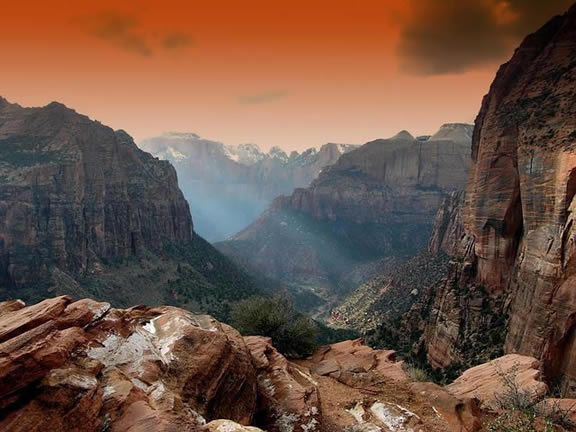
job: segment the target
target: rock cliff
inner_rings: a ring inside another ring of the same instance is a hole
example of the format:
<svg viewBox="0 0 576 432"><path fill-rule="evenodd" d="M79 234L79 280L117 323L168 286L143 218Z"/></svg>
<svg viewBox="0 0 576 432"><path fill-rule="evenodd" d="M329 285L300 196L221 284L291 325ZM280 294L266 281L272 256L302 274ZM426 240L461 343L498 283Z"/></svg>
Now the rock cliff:
<svg viewBox="0 0 576 432"><path fill-rule="evenodd" d="M262 152L254 143L234 146L200 138L197 134L185 133L169 133L164 135L144 140L139 144L143 149L162 159L170 161L176 168L182 189L191 206L197 232L211 241L223 240L241 230L257 219L258 215L268 207L272 200L280 195L290 193L297 187L307 187L323 168L336 162L341 155L357 146L331 143L322 146L319 150L312 148L301 153L293 152L289 155L279 148L273 148L267 153Z"/></svg>
<svg viewBox="0 0 576 432"><path fill-rule="evenodd" d="M202 286L206 293L218 286L223 292L234 290L236 278L245 289L249 290L247 278L194 233L188 204L178 186L176 171L168 162L162 161L139 149L124 131L115 131L58 103L53 103L41 108L24 108L0 98L0 297L18 296L27 299L40 299L60 292L79 296L94 295L124 306L141 302L186 304L185 297L194 298L185 280L194 281L196 291Z"/></svg>
<svg viewBox="0 0 576 432"><path fill-rule="evenodd" d="M576 118L576 5L564 15L554 18L541 29L524 40L510 61L501 67L483 103L475 125L472 148L472 163L465 201L460 212L450 202L438 217L438 228L431 245L434 250L442 249L454 256L447 279L433 290L416 312L424 324L420 326L429 362L434 366L445 367L454 363L485 360L482 356L497 355L501 350L534 356L542 360L545 376L552 382L560 383L565 394L576 394L576 313L573 211L576 202ZM405 320L412 328L417 319L412 315Z"/></svg>
<svg viewBox="0 0 576 432"><path fill-rule="evenodd" d="M315 305L320 301L330 302L377 274L382 274L393 265L415 255L426 246L438 208L447 194L464 188L469 162L470 143L461 138L470 135L471 125L445 125L432 139L418 140L405 131L390 139L373 141L340 157L336 163L324 169L308 188L296 189L291 195L277 198L270 209L254 223L228 241L216 244L221 251L249 269L282 281Z"/></svg>

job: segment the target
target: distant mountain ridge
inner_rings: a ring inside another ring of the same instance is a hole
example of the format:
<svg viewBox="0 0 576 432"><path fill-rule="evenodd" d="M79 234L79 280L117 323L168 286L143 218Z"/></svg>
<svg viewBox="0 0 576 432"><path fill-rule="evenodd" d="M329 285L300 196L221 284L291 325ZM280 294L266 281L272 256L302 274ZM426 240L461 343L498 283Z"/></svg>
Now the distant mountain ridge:
<svg viewBox="0 0 576 432"><path fill-rule="evenodd" d="M262 211L279 195L290 193L297 187L305 187L319 174L322 169L336 162L341 155L355 148L355 145L330 143L324 145L319 149L311 148L301 153L294 151L289 154L277 147L272 148L267 152L263 152L256 144L227 145L221 142L204 139L193 133L177 133L171 132L158 137L142 140L140 147L161 159L170 161L176 168L181 186L191 206L198 232L211 241L222 240L242 229L255 220Z"/></svg>
<svg viewBox="0 0 576 432"><path fill-rule="evenodd" d="M416 255L427 244L436 213L445 197L454 192L465 188L470 160L470 143L461 138L471 136L472 125L442 126L435 138L417 139L405 130L391 138L372 141L340 157L337 162L325 168L309 187L296 189L292 194L279 197L259 219L227 241L216 243L216 247L238 263L254 272L265 274L290 286L300 295L309 295L311 302L318 303L319 299L329 302L396 264Z"/></svg>

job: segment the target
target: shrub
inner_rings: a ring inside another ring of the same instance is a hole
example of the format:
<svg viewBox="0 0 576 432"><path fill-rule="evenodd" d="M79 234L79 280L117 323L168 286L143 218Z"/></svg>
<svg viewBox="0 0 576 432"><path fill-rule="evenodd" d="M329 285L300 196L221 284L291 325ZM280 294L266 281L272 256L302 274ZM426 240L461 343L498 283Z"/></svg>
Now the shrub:
<svg viewBox="0 0 576 432"><path fill-rule="evenodd" d="M296 311L290 300L282 297L252 297L241 301L234 305L231 315L231 324L244 335L257 335L270 337L275 347L285 356L291 358L302 358L311 355L317 346L318 329L315 323L308 317Z"/></svg>
<svg viewBox="0 0 576 432"><path fill-rule="evenodd" d="M416 364L408 362L409 363L405 363L404 368L406 373L413 381L418 382L429 382L433 381L432 378L426 370L417 366Z"/></svg>
<svg viewBox="0 0 576 432"><path fill-rule="evenodd" d="M571 420L572 409L564 409L557 403L545 403L543 397L536 397L531 390L521 388L518 382L518 366L515 366L508 371L497 369L497 373L505 388L503 392L495 395L494 405L490 407L500 414L488 424L487 431L492 432L552 432L556 430L555 425L559 425L568 430L573 430L576 426Z"/></svg>

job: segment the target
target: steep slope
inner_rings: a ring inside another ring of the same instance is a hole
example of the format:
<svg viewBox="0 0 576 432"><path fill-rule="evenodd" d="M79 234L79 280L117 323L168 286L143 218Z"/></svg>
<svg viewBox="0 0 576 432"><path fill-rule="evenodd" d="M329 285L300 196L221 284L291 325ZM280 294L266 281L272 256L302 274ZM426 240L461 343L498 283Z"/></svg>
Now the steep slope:
<svg viewBox="0 0 576 432"><path fill-rule="evenodd" d="M211 241L222 240L244 228L256 219L260 213L266 209L273 199L280 195L292 192L294 188L307 186L325 166L331 165L344 153L355 147L351 145L335 144L327 144L318 149L309 149L302 153L294 152L289 156L281 149L274 147L266 154L253 144L230 146L219 142L202 139L196 134L170 133L162 136L145 140L139 145L161 159L169 160L176 168L182 188L191 205L197 231Z"/></svg>
<svg viewBox="0 0 576 432"><path fill-rule="evenodd" d="M234 286L250 292L250 280L194 233L188 205L178 186L175 169L167 162L160 161L139 149L125 132L112 130L58 103L52 103L42 108L24 108L0 98L0 294L3 298L14 295L28 299L38 299L55 292L106 297L122 305L144 302L175 302L177 296L186 297L185 290L203 288L214 293L217 287L230 291Z"/></svg>
<svg viewBox="0 0 576 432"><path fill-rule="evenodd" d="M543 360L545 376L552 382L560 383L565 394L576 394L576 306L573 215L576 189L576 44L576 5L564 15L553 19L536 33L527 37L509 62L501 67L477 117L472 148L473 163L462 212L452 211L453 218L445 218L443 226L452 228L440 230L433 243L454 255L447 279L430 292L426 299L405 320L406 325L422 333L421 350L433 366L439 367L485 360L485 356L498 355L501 350L531 355Z"/></svg>
<svg viewBox="0 0 576 432"><path fill-rule="evenodd" d="M404 131L390 139L374 141L344 155L334 164L323 170L318 178L307 189L297 189L289 196L281 197L253 224L228 241L216 244L220 250L251 270L262 273L291 285L296 292L307 291L326 300L343 294L376 274L382 273L393 264L415 255L427 244L436 212L444 197L452 191L462 189L466 181L469 162L469 143L446 140L419 141ZM471 125L459 126L469 130Z"/></svg>

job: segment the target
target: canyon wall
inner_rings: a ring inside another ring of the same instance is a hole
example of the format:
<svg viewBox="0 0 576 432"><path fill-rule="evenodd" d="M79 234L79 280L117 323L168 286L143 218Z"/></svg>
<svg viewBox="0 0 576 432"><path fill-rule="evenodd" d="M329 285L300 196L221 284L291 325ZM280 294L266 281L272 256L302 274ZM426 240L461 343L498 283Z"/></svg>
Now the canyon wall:
<svg viewBox="0 0 576 432"><path fill-rule="evenodd" d="M564 393L576 393L576 288L574 252L575 229L573 224L576 187L576 43L576 5L564 15L553 19L536 33L527 37L509 62L501 67L476 119L472 148L472 165L464 204L461 212L447 207L439 216L437 229L430 246L436 250L443 249L454 256L448 279L438 286L419 307L426 310L422 331L429 362L434 366L445 367L455 362L480 361L479 355L496 355L500 349L534 356L544 360L544 373L551 382L560 382ZM415 322L413 315L405 321Z"/></svg>
<svg viewBox="0 0 576 432"><path fill-rule="evenodd" d="M58 294L93 296L125 306L141 303L169 303L212 312L221 317L226 315L224 296L231 301L254 291L248 278L195 233L188 205L178 186L176 171L168 162L162 161L139 149L127 133L113 130L56 102L40 108L24 108L0 98L0 298L18 297L35 301ZM216 296L217 302L208 302Z"/></svg>
<svg viewBox="0 0 576 432"><path fill-rule="evenodd" d="M178 187L176 172L169 163L160 161L140 150L126 133L108 128L57 103L41 108L24 108L1 100L0 105L0 247L1 276L3 284L20 285L39 277L45 266L54 265L65 271L78 272L91 272L101 259L136 255L144 249L156 249L165 241L190 241L192 237L192 222L187 203Z"/></svg>

